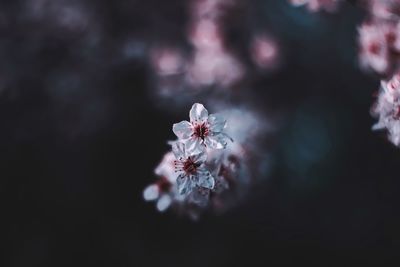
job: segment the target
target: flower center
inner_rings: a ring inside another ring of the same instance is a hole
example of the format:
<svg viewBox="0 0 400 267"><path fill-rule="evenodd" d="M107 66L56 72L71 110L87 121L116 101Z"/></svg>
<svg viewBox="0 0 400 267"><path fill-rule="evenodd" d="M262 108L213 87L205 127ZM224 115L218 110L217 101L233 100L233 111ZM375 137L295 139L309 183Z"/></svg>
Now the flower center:
<svg viewBox="0 0 400 267"><path fill-rule="evenodd" d="M195 136L204 140L204 139L209 133L209 129L206 124L207 123L201 123L203 124L199 124L194 127L194 136Z"/></svg>
<svg viewBox="0 0 400 267"><path fill-rule="evenodd" d="M189 157L183 164L183 171L187 174L191 175L195 175L197 171L197 168L201 165L197 163L196 163Z"/></svg>
<svg viewBox="0 0 400 267"><path fill-rule="evenodd" d="M379 44L380 43L374 42L372 43L368 46L368 50L371 54L375 55L379 54L379 53L381 49L381 48Z"/></svg>

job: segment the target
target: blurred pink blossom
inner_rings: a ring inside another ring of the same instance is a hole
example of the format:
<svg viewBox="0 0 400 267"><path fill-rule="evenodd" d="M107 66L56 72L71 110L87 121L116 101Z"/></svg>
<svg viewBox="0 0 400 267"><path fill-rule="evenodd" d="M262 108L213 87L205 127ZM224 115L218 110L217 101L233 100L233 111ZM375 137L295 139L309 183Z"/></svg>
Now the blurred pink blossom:
<svg viewBox="0 0 400 267"><path fill-rule="evenodd" d="M367 0L366 3L367 10L369 11L370 15L376 18L381 19L392 19L397 20L399 19L400 9L400 1L398 0Z"/></svg>
<svg viewBox="0 0 400 267"><path fill-rule="evenodd" d="M194 7L201 7L192 9L192 21L189 30L189 38L195 49L188 68L187 81L194 87L217 85L224 87L228 87L236 83L242 79L244 75L244 69L239 60L226 49L224 43L224 39L222 30L218 16L223 9L223 5L228 2L233 3L233 1L215 0L211 1L194 1Z"/></svg>
<svg viewBox="0 0 400 267"><path fill-rule="evenodd" d="M158 75L163 76L178 74L183 72L185 68L186 63L183 55L178 49L163 47L157 47L150 50L151 64Z"/></svg>
<svg viewBox="0 0 400 267"><path fill-rule="evenodd" d="M272 69L276 67L279 63L279 50L277 42L271 37L265 34L254 35L250 48L251 57L254 63L261 69Z"/></svg>
<svg viewBox="0 0 400 267"><path fill-rule="evenodd" d="M372 70L382 75L392 75L397 69L400 62L400 31L399 33L400 25L399 21L381 20L376 19L363 23L359 28L360 63L362 67Z"/></svg>
<svg viewBox="0 0 400 267"><path fill-rule="evenodd" d="M383 129L388 131L388 137L391 142L396 146L400 146L400 73L396 73L389 81L381 81L381 88L379 93L377 102L371 111L373 115L378 118L378 122L373 127L374 130L379 130Z"/></svg>

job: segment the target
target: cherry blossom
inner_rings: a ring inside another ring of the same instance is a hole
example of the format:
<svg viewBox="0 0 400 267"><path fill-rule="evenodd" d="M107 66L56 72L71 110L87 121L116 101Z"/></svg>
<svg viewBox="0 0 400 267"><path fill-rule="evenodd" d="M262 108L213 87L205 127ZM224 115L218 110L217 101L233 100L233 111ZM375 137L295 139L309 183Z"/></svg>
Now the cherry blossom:
<svg viewBox="0 0 400 267"><path fill-rule="evenodd" d="M221 110L218 116L209 114L202 104L195 103L192 108L189 115L191 121L182 123L185 127L174 125L173 129L177 134L178 140L168 142L172 147L172 152L168 152L155 170L155 174L159 177L158 181L145 188L143 196L146 201L156 201L158 210L162 212L170 207L179 214L187 216L194 220L199 219L203 211L208 210L219 213L224 211L231 207L246 195L250 187L259 175L258 171L261 160L256 152L259 148L259 137L264 135L264 120L260 118L254 113L242 108L238 109L228 108ZM222 145L206 145L205 139L209 134L214 135L222 134L222 138L229 138L228 135L235 138L235 142ZM197 149L189 149L193 143L183 141L194 136L198 139ZM216 104L209 103L219 109L224 105L220 103ZM227 125L225 118L229 121Z"/></svg>
<svg viewBox="0 0 400 267"><path fill-rule="evenodd" d="M227 141L229 138L224 131L226 124L226 120L222 116L215 114L209 115L207 110L202 104L196 103L192 107L189 113L190 121L182 121L173 125L173 131L178 138L184 142L188 151L198 152L202 151L206 147L214 149L224 149L227 145Z"/></svg>
<svg viewBox="0 0 400 267"><path fill-rule="evenodd" d="M208 170L206 169L204 164L208 156L203 152L195 154L189 153L188 152L185 147L185 144L178 141L172 145L172 150L177 160L175 162L175 169L179 174L176 181L178 186L178 190L181 195L186 195L192 192L195 187L203 187L209 189L213 189L215 184L214 178Z"/></svg>
<svg viewBox="0 0 400 267"><path fill-rule="evenodd" d="M376 104L372 111L373 115L377 117L380 120L373 127L374 130L379 130L386 129L388 132L388 137L391 142L396 146L400 146L400 73L397 73L392 79L387 82L383 81L381 84L381 89L379 93L378 99Z"/></svg>
<svg viewBox="0 0 400 267"><path fill-rule="evenodd" d="M398 20L399 18L400 5L400 1L396 0L370 0L366 1L368 11L370 12L373 17L380 19L391 19Z"/></svg>
<svg viewBox="0 0 400 267"><path fill-rule="evenodd" d="M395 69L399 62L398 54L400 51L397 44L399 41L397 27L397 23L376 21L369 21L362 24L359 28L360 61L362 67L372 70L380 74L386 74L390 73Z"/></svg>

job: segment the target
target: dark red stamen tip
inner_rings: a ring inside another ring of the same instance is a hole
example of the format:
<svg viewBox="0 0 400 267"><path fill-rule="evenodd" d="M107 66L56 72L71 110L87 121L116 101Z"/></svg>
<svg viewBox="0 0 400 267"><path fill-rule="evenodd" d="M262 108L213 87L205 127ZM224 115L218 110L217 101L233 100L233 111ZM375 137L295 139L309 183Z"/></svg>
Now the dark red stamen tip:
<svg viewBox="0 0 400 267"><path fill-rule="evenodd" d="M204 140L205 138L209 133L209 129L207 124L205 123L201 123L203 124L196 124L194 128L193 135Z"/></svg>

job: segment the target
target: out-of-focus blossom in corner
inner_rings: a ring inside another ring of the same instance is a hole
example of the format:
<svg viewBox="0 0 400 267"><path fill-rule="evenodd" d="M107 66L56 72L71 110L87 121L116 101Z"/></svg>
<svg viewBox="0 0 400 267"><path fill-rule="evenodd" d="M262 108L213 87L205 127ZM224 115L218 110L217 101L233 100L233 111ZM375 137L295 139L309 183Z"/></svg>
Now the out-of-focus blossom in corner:
<svg viewBox="0 0 400 267"><path fill-rule="evenodd" d="M369 15L368 20L361 25L358 30L359 34L360 57L360 63L363 68L371 70L385 77L389 77L395 73L398 69L400 61L400 1L396 0L371 0L362 2L366 8Z"/></svg>
<svg viewBox="0 0 400 267"><path fill-rule="evenodd" d="M333 12L337 10L338 6L338 4L343 1L341 0L290 0L291 4L295 6L306 6L309 11L313 12L317 12L323 10L329 12Z"/></svg>
<svg viewBox="0 0 400 267"><path fill-rule="evenodd" d="M367 69L372 70L383 78L377 100L370 111L374 117L378 118L378 122L373 126L373 130L386 130L388 134L388 139L396 146L400 147L400 75L399 71L400 63L400 0L366 0L359 2L364 5L368 13L368 19L358 29L359 34L360 58L361 66Z"/></svg>
<svg viewBox="0 0 400 267"><path fill-rule="evenodd" d="M391 142L396 146L400 146L400 73L396 73L389 81L381 81L381 88L378 96L378 100L372 110L372 114L380 120L373 127L374 130L381 130L383 129L388 131L388 137Z"/></svg>
<svg viewBox="0 0 400 267"><path fill-rule="evenodd" d="M277 42L271 37L265 34L260 34L254 36L252 41L250 45L250 52L252 60L259 69L266 70L270 70L276 68L279 64L279 48Z"/></svg>
<svg viewBox="0 0 400 267"><path fill-rule="evenodd" d="M266 133L266 128L261 118L252 111L245 109L234 109L228 108L219 113L221 117L219 126L225 129L227 134L235 140L219 150L206 145L201 153L188 151L187 146L179 140L170 142L175 158L169 151L162 162L156 169L156 174L160 177L160 181L147 187L143 194L144 199L150 201L157 201L157 209L163 211L170 206L178 213L188 216L193 219L198 219L204 210L210 210L219 213L231 207L245 196L251 186L261 177L265 177L265 159L259 154L262 136ZM206 118L211 119L202 104L195 104L190 117L195 121ZM186 137L189 133L183 136L179 133L178 138Z"/></svg>
<svg viewBox="0 0 400 267"><path fill-rule="evenodd" d="M385 74L391 71L396 63L396 58L393 54L395 53L394 44L397 38L396 29L395 25L387 24L389 23L371 22L364 22L359 28L360 63L363 68L370 69L380 74Z"/></svg>
<svg viewBox="0 0 400 267"><path fill-rule="evenodd" d="M392 20L398 20L400 19L399 14L400 16L400 1L396 0L369 0L367 1L366 2L366 7L370 14L372 16L379 19Z"/></svg>

